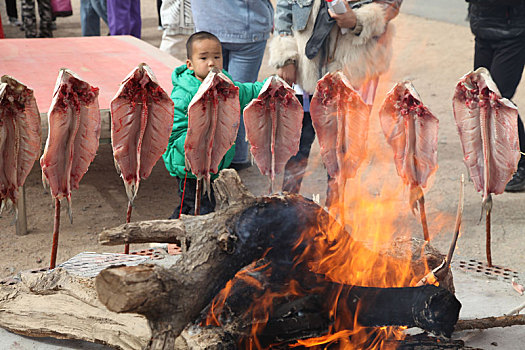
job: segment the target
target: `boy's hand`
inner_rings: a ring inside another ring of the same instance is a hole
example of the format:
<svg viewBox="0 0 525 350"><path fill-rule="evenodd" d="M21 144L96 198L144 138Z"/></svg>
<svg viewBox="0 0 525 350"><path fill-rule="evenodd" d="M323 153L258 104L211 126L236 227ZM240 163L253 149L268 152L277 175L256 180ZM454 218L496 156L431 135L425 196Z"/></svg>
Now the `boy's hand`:
<svg viewBox="0 0 525 350"><path fill-rule="evenodd" d="M357 18L354 12L350 7L347 1L344 1L345 6L347 11L346 12L341 14L337 14L332 11L329 8L328 12L331 17L336 21L337 25L341 28L347 28L351 29L355 28L355 27L357 23Z"/></svg>
<svg viewBox="0 0 525 350"><path fill-rule="evenodd" d="M296 80L296 65L292 63L277 69L277 75L284 80L291 86Z"/></svg>

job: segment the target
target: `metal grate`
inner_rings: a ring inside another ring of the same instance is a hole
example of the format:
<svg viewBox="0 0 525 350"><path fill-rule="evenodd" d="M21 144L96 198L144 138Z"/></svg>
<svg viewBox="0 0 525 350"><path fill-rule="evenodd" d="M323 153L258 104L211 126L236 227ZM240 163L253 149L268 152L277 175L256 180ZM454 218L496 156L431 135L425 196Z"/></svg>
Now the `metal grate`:
<svg viewBox="0 0 525 350"><path fill-rule="evenodd" d="M120 265L134 266L145 262L151 258L147 256L127 254L82 252L58 266L73 274L84 277L94 277L99 274L103 270L111 266Z"/></svg>
<svg viewBox="0 0 525 350"><path fill-rule="evenodd" d="M454 267L462 270L469 273L480 276L499 279L506 281L511 281L512 279L519 280L520 278L519 274L517 271L507 268L496 266L489 267L488 265L483 262L478 261L474 259L470 259L468 260L461 260L453 261L451 265Z"/></svg>

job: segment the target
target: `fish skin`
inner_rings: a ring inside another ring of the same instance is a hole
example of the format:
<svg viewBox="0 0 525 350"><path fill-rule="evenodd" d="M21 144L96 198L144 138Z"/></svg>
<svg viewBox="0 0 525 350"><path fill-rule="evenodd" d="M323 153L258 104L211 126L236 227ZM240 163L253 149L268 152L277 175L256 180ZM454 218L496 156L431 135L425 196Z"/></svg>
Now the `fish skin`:
<svg viewBox="0 0 525 350"><path fill-rule="evenodd" d="M18 196L18 188L23 185L36 160L40 157L41 145L41 123L40 116L34 95L32 90L12 77L5 75L0 78L0 201L1 208L12 206L16 208Z"/></svg>
<svg viewBox="0 0 525 350"><path fill-rule="evenodd" d="M140 180L148 177L157 161L166 150L173 123L174 105L172 100L160 86L152 70L145 63L141 63L125 78L110 105L112 119L111 132L113 152L116 167L124 182L128 199L132 203L138 191Z"/></svg>
<svg viewBox="0 0 525 350"><path fill-rule="evenodd" d="M366 150L369 121L369 108L341 71L337 71L333 73L327 73L317 84L310 106L310 111L312 122L320 144L320 153L328 173L332 177L342 179L353 178L366 156Z"/></svg>
<svg viewBox="0 0 525 350"><path fill-rule="evenodd" d="M464 162L468 169L476 190L483 193L483 201L486 202L491 193L502 194L506 185L516 170L520 156L517 126L518 110L514 104L500 94L488 71L484 68L480 68L461 77L456 87L453 102L454 115L464 154Z"/></svg>
<svg viewBox="0 0 525 350"><path fill-rule="evenodd" d="M184 145L186 162L194 175L199 179L206 179L205 188L209 188L210 173L217 173L219 164L226 153L234 144L240 120L239 88L223 73L213 68L208 74L188 106L188 129Z"/></svg>
<svg viewBox="0 0 525 350"><path fill-rule="evenodd" d="M244 120L247 138L251 146L251 152L258 167L262 174L268 176L273 181L276 175L282 173L288 160L298 152L304 112L302 107L294 92L284 80L276 76L269 77L260 92L258 97L250 102L243 111Z"/></svg>
<svg viewBox="0 0 525 350"><path fill-rule="evenodd" d="M411 187L426 187L428 179L438 168L437 159L437 148L439 121L422 102L413 85L407 81L396 83L386 96L379 113L381 127L388 143L394 151L394 159L397 172L405 184Z"/></svg>
<svg viewBox="0 0 525 350"><path fill-rule="evenodd" d="M59 73L48 115L48 136L43 154L40 160L44 185L49 185L52 197L58 199L66 198L71 210L71 191L78 188L80 180L87 171L96 154L99 143L101 121L98 100L98 88L93 87L68 69L62 68Z"/></svg>

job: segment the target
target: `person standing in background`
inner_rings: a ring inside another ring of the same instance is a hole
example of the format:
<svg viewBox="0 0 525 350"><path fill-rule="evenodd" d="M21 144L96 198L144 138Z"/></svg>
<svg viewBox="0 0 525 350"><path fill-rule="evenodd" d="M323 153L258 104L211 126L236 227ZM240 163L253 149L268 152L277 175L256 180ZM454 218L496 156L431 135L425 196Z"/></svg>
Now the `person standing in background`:
<svg viewBox="0 0 525 350"><path fill-rule="evenodd" d="M110 35L131 35L141 39L141 19L140 0L107 0L107 12L108 26L110 31Z"/></svg>
<svg viewBox="0 0 525 350"><path fill-rule="evenodd" d="M175 56L177 52L177 44L187 41L184 35L189 35L193 33L194 29L190 0L163 0L160 11L161 21L164 29L159 49L172 55Z"/></svg>
<svg viewBox="0 0 525 350"><path fill-rule="evenodd" d="M25 38L34 38L38 37L43 38L49 38L53 37L52 30L53 15L50 0L37 0L38 4L38 11L40 19L39 32L37 36L36 18L35 0L22 0L22 15L25 34Z"/></svg>
<svg viewBox="0 0 525 350"><path fill-rule="evenodd" d="M207 31L217 36L221 42L222 46L223 61L224 69L230 73L234 81L243 82L256 82L264 54L267 40L273 27L273 21L274 9L269 0L216 0L212 2L205 0L191 0L191 5L196 31ZM238 170L245 168L251 165L249 154L249 146L246 140L243 118L241 114L239 129L235 143L236 149L231 168Z"/></svg>
<svg viewBox="0 0 525 350"><path fill-rule="evenodd" d="M108 25L107 12L107 5L106 0L81 0L80 5L80 14L81 20L82 36L100 36L100 18Z"/></svg>
<svg viewBox="0 0 525 350"><path fill-rule="evenodd" d="M365 2L354 1L344 2L345 12L337 14L329 10L326 0L276 0L275 33L270 44L270 57L269 64L277 69L277 74L296 89L297 96L303 105L304 115L299 150L297 154L289 159L285 167L282 190L291 193L299 193L308 162L311 146L315 138L315 131L313 127L309 109L309 103L318 81L326 73L342 70L352 85L358 92L366 104L372 107L380 75L387 71L391 60L394 30L391 20L397 16L402 0L373 0ZM337 197L337 187L334 179L328 176L326 206L330 206Z"/></svg>
<svg viewBox="0 0 525 350"><path fill-rule="evenodd" d="M5 0L6 6L6 10L8 18L10 24L18 26L22 26L22 22L18 20L18 14L16 0Z"/></svg>
<svg viewBox="0 0 525 350"><path fill-rule="evenodd" d="M525 0L466 0L469 4L468 12L471 30L475 37L474 68L484 67L488 69L501 94L504 98L511 99L514 95L522 76L525 62ZM505 192L520 192L525 190L525 142L524 124L518 115L518 131L521 155L516 172L505 188Z"/></svg>

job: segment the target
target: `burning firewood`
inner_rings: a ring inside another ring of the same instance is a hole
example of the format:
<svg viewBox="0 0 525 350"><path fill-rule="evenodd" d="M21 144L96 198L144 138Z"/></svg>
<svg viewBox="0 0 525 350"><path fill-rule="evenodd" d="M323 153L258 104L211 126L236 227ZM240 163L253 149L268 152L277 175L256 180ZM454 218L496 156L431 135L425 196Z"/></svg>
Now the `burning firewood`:
<svg viewBox="0 0 525 350"><path fill-rule="evenodd" d="M145 63L142 63L125 78L111 103L111 136L115 165L124 182L128 199L128 206L126 222L130 222L133 202L138 190L141 179L146 179L150 174L155 164L164 152L168 143L173 122L174 109L172 100L159 85L152 71ZM129 245L125 245L125 254L129 253Z"/></svg>
<svg viewBox="0 0 525 350"><path fill-rule="evenodd" d="M366 311L366 315L359 313L358 320L369 326L390 325L416 325L439 334L450 335L458 316L460 304L451 293L441 287L427 286L416 288L389 288L359 287L337 281L331 281L323 271L323 261L346 246L345 260L352 262L352 252L367 253L368 249L355 240L325 211L313 202L296 195L255 198L241 194L230 206L204 216L183 216L178 220L126 224L101 234L101 239L112 244L141 241L153 231L154 240L161 240L160 235L169 230L170 242L179 241L184 251L179 260L168 269L159 266L147 265L106 269L96 277L96 286L99 298L110 310L117 312L136 312L147 316L153 334L149 349L173 349L175 339L188 323L192 322L226 283L243 267L264 257L272 271L270 284L273 289L295 283L303 289L305 295L318 295L322 307L318 310L329 320L329 315L342 315L341 327L352 327L356 308ZM349 279L360 271L349 271ZM223 171L221 176L232 176L231 172ZM376 267L372 264L367 267L373 271ZM154 229L158 224L162 229Z"/></svg>
<svg viewBox="0 0 525 350"><path fill-rule="evenodd" d="M40 117L33 91L12 77L5 75L0 78L0 213L6 208L12 207L15 211L15 217L18 218L17 205L19 190L24 184L25 180L33 166L34 162L39 158L41 149L41 124Z"/></svg>
<svg viewBox="0 0 525 350"><path fill-rule="evenodd" d="M428 178L437 170L437 154L438 120L421 101L420 97L410 82L406 81L395 85L387 95L379 113L382 128L388 143L394 151L394 159L398 175L403 179L404 184L410 186L410 206L414 214L418 203L425 241L430 241L424 203L424 196L422 188L426 187Z"/></svg>
<svg viewBox="0 0 525 350"><path fill-rule="evenodd" d="M213 68L204 80L188 106L188 129L184 147L187 166L197 178L197 183L195 207L195 215L199 214L203 178L205 194L210 188L210 173L217 173L219 164L226 153L234 144L240 120L239 90L228 77L217 69Z"/></svg>
<svg viewBox="0 0 525 350"><path fill-rule="evenodd" d="M98 102L98 96L99 90L83 80L70 70L63 68L59 73L48 115L48 136L43 154L40 160L42 171L42 180L45 187L49 186L51 190L51 195L55 200L55 214L53 240L50 267L51 269L55 267L59 233L60 217L60 199L67 198L69 219L72 223L71 191L78 188L80 181L88 169L95 156L99 143L101 117Z"/></svg>
<svg viewBox="0 0 525 350"><path fill-rule="evenodd" d="M259 94L258 98L249 103L245 108L243 113L247 138L251 146L251 152L258 167L262 174L270 178L270 194L273 193L275 175L280 174L283 170L288 160L297 153L299 149L303 111L302 107L294 92L283 79L277 76L271 76L266 82Z"/></svg>
<svg viewBox="0 0 525 350"><path fill-rule="evenodd" d="M486 250L488 266L492 266L491 250L490 243L491 239L490 220L492 205L492 193L501 194L515 171L520 157L517 125L518 109L512 102L502 97L487 69L482 67L467 74L458 81L453 99L454 115L462 145L464 156L464 162L468 169L476 190L483 193L481 214L486 213Z"/></svg>

